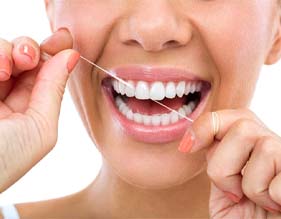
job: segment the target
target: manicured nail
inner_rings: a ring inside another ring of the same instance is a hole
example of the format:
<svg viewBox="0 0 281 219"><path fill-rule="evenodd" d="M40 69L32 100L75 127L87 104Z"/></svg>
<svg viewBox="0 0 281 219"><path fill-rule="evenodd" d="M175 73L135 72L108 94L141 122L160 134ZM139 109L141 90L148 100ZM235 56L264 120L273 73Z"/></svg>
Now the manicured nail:
<svg viewBox="0 0 281 219"><path fill-rule="evenodd" d="M70 57L67 63L67 68L69 73L71 73L74 68L79 60L80 58L80 54L78 52L74 52Z"/></svg>
<svg viewBox="0 0 281 219"><path fill-rule="evenodd" d="M19 50L21 54L26 56L30 58L32 62L36 57L36 53L35 50L32 46L25 44L26 45L21 45L19 49Z"/></svg>
<svg viewBox="0 0 281 219"><path fill-rule="evenodd" d="M231 200L236 203L239 203L241 199L242 198L240 198L236 195L230 192L224 192L225 195Z"/></svg>
<svg viewBox="0 0 281 219"><path fill-rule="evenodd" d="M0 79L1 81L5 81L9 79L10 77L11 70L11 66L9 58L5 55L0 55Z"/></svg>
<svg viewBox="0 0 281 219"><path fill-rule="evenodd" d="M185 134L179 145L178 150L183 153L189 153L191 150L194 143L195 139L194 133L190 130L188 130Z"/></svg>
<svg viewBox="0 0 281 219"><path fill-rule="evenodd" d="M263 208L267 211L273 213L274 214L279 213L279 210L271 208L271 207L264 206Z"/></svg>

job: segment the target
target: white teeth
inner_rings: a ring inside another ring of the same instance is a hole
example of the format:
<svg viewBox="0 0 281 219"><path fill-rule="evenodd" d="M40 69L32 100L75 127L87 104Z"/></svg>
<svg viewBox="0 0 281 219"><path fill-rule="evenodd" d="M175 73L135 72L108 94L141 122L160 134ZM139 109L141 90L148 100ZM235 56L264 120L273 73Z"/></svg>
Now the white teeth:
<svg viewBox="0 0 281 219"><path fill-rule="evenodd" d="M150 83L143 81L139 81L135 82L131 81L127 81L131 86L129 87L120 82L114 79L112 83L114 90L118 93L122 95L126 95L128 97L134 97L138 99L143 100L149 99L161 101L165 98L173 99L177 96L179 97L183 97L183 95L188 95L189 93L200 92L203 86L202 82L190 82L180 81L176 84L175 82L162 82L158 81L156 82Z"/></svg>
<svg viewBox="0 0 281 219"><path fill-rule="evenodd" d="M185 116L186 114L185 110L182 106L178 111L181 115Z"/></svg>
<svg viewBox="0 0 281 219"><path fill-rule="evenodd" d="M185 95L188 95L190 93L191 83L192 82L188 82L187 84L186 82L185 91Z"/></svg>
<svg viewBox="0 0 281 219"><path fill-rule="evenodd" d="M182 97L184 95L185 91L185 83L186 82L183 81L179 82L176 89L177 95L178 97Z"/></svg>
<svg viewBox="0 0 281 219"><path fill-rule="evenodd" d="M125 85L123 83L119 83L119 86L118 86L120 94L123 95L125 94Z"/></svg>
<svg viewBox="0 0 281 219"><path fill-rule="evenodd" d="M133 114L132 110L129 110L126 115L127 119L132 120L134 119L134 112Z"/></svg>
<svg viewBox="0 0 281 219"><path fill-rule="evenodd" d="M169 114L162 114L161 117L161 125L164 126L170 124L170 118Z"/></svg>
<svg viewBox="0 0 281 219"><path fill-rule="evenodd" d="M139 81L137 84L135 91L135 97L138 99L142 100L149 99L150 95L149 97L149 87L147 82Z"/></svg>
<svg viewBox="0 0 281 219"><path fill-rule="evenodd" d="M165 88L163 83L161 82L155 82L151 85L150 92L150 99L154 100L158 100L159 101L164 99L165 97Z"/></svg>
<svg viewBox="0 0 281 219"><path fill-rule="evenodd" d="M151 116L145 115L143 115L143 119L144 125L148 125L147 126L151 125Z"/></svg>
<svg viewBox="0 0 281 219"><path fill-rule="evenodd" d="M134 97L135 96L135 92L134 83L133 81L128 81L128 83L130 86L131 87L127 86L126 85L125 92L127 97Z"/></svg>
<svg viewBox="0 0 281 219"><path fill-rule="evenodd" d="M147 126L165 126L178 122L178 121L183 118L176 113L174 112L154 115L144 115L140 113L134 113L124 102L121 97L116 97L115 103L120 112L129 120L133 121L139 124L143 124ZM189 116L193 111L195 109L196 105L194 101L192 101L187 105L183 105L178 111L181 115L185 116Z"/></svg>
<svg viewBox="0 0 281 219"><path fill-rule="evenodd" d="M119 82L116 80L113 81L113 86L114 90L118 93L120 93L119 88Z"/></svg>
<svg viewBox="0 0 281 219"><path fill-rule="evenodd" d="M142 115L138 113L134 113L133 118L136 123L142 123L143 119Z"/></svg>
<svg viewBox="0 0 281 219"><path fill-rule="evenodd" d="M196 89L196 83L191 83L190 92L190 93L194 93Z"/></svg>
<svg viewBox="0 0 281 219"><path fill-rule="evenodd" d="M184 105L183 108L185 111L186 116L187 115L191 114L192 110L190 106L190 104L188 105Z"/></svg>
<svg viewBox="0 0 281 219"><path fill-rule="evenodd" d="M175 98L176 94L176 90L175 83L173 82L168 82L166 86L166 92L165 90L166 96L166 97L171 99Z"/></svg>
<svg viewBox="0 0 281 219"><path fill-rule="evenodd" d="M153 126L159 126L161 123L161 116L159 115L152 115L151 118L151 122Z"/></svg>
<svg viewBox="0 0 281 219"><path fill-rule="evenodd" d="M177 115L175 112L171 112L171 116L170 120L171 118L171 123L176 123L179 119L178 113Z"/></svg>

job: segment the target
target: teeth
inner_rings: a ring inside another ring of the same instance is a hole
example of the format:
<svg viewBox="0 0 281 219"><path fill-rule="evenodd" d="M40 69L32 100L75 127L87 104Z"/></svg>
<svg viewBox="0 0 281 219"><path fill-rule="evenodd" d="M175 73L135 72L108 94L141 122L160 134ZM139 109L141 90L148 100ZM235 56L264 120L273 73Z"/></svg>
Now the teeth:
<svg viewBox="0 0 281 219"><path fill-rule="evenodd" d="M120 94L123 95L125 94L125 85L122 83L117 83L120 85L118 86Z"/></svg>
<svg viewBox="0 0 281 219"><path fill-rule="evenodd" d="M173 112L163 114L151 115L145 115L138 113L134 113L124 102L120 96L116 97L115 103L120 112L129 120L133 121L137 123L146 125L147 126L160 126L160 125L164 126L172 124L177 122L181 119L183 119L177 113ZM178 112L184 116L188 116L192 113L196 106L195 102L191 101L188 105L183 105L179 110L178 108Z"/></svg>
<svg viewBox="0 0 281 219"><path fill-rule="evenodd" d="M171 99L175 98L176 96L181 97L190 93L199 92L201 91L203 86L202 82L189 82L181 81L177 83L173 82L165 82L165 83L157 81L157 82L150 83L143 81L139 81L135 82L131 81L126 81L132 86L128 87L117 80L113 80L112 84L114 90L118 93L122 95L126 95L128 97L134 97L137 99L143 100L150 99L159 101L164 99L165 97Z"/></svg>
<svg viewBox="0 0 281 219"><path fill-rule="evenodd" d="M170 117L171 115L170 121L171 119L171 123L176 123L179 119L178 113L177 115L175 112L171 112Z"/></svg>
<svg viewBox="0 0 281 219"><path fill-rule="evenodd" d="M190 89L190 93L194 93L196 90L196 83L191 83Z"/></svg>
<svg viewBox="0 0 281 219"><path fill-rule="evenodd" d="M173 82L168 82L166 86L166 92L165 90L166 94L166 97L171 99L175 98L176 94L176 90L175 83Z"/></svg>
<svg viewBox="0 0 281 219"><path fill-rule="evenodd" d="M189 83L186 83L185 91L185 95L188 95L190 93L191 83L192 82L187 82Z"/></svg>
<svg viewBox="0 0 281 219"><path fill-rule="evenodd" d="M149 88L148 83L146 82L140 81L139 83L138 81L135 91L135 96L136 98L141 100L150 99Z"/></svg>
<svg viewBox="0 0 281 219"><path fill-rule="evenodd" d="M125 92L127 97L134 97L135 95L135 90L133 81L128 81L128 83L130 86L131 87L127 86L126 85Z"/></svg>
<svg viewBox="0 0 281 219"><path fill-rule="evenodd" d="M161 123L161 116L159 115L152 115L151 118L151 122L153 126L159 126Z"/></svg>
<svg viewBox="0 0 281 219"><path fill-rule="evenodd" d="M147 126L151 125L151 116L145 115L143 115L143 119L144 125L148 125Z"/></svg>
<svg viewBox="0 0 281 219"><path fill-rule="evenodd" d="M170 118L169 114L164 114L162 115L161 116L161 125L164 126L170 124Z"/></svg>
<svg viewBox="0 0 281 219"><path fill-rule="evenodd" d="M150 90L150 99L154 100L158 100L159 101L164 99L165 97L165 88L163 83L161 82L154 82L151 87Z"/></svg>
<svg viewBox="0 0 281 219"><path fill-rule="evenodd" d="M132 120L134 119L134 112L133 114L132 110L129 110L126 114L127 119Z"/></svg>
<svg viewBox="0 0 281 219"><path fill-rule="evenodd" d="M134 113L133 118L136 123L142 123L143 119L142 115L138 113Z"/></svg>
<svg viewBox="0 0 281 219"><path fill-rule="evenodd" d="M184 95L185 91L185 83L186 82L183 81L179 82L176 89L177 95L178 97L182 97Z"/></svg>

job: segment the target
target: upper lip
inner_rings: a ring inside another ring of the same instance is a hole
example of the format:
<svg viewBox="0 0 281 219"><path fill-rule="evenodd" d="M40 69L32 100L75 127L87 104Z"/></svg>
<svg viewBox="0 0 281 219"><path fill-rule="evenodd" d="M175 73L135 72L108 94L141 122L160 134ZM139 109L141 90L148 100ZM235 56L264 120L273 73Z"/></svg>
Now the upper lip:
<svg viewBox="0 0 281 219"><path fill-rule="evenodd" d="M181 80L188 81L207 81L206 79L199 75L187 70L182 68L168 67L155 67L143 65L133 65L129 66L122 66L114 68L109 69L110 71L116 75L116 76L125 80L145 81L150 82L159 81L163 82L174 81L183 81Z"/></svg>

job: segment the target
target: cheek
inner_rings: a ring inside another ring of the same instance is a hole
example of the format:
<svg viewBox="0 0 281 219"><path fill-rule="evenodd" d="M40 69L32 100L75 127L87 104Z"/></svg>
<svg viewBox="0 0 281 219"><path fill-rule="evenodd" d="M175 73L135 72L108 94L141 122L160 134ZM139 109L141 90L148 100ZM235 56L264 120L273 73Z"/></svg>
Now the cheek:
<svg viewBox="0 0 281 219"><path fill-rule="evenodd" d="M214 89L216 98L213 103L219 107L244 107L248 105L252 97L258 76L265 59L271 35L272 19L273 6L267 1L265 5L261 0L261 4L248 2L235 5L224 6L223 10L217 10L217 13L212 16L208 17L208 22L202 20L198 20L198 26L203 39L217 70L217 75L215 75Z"/></svg>

